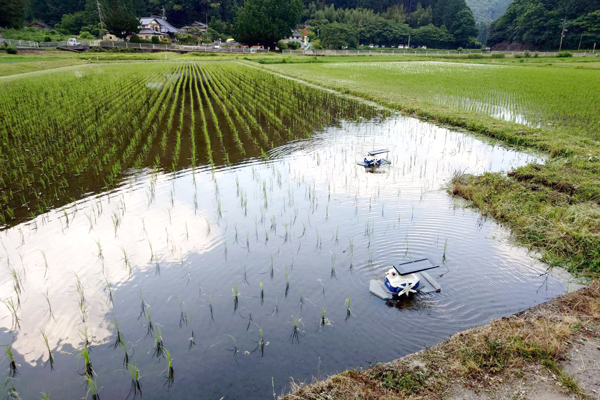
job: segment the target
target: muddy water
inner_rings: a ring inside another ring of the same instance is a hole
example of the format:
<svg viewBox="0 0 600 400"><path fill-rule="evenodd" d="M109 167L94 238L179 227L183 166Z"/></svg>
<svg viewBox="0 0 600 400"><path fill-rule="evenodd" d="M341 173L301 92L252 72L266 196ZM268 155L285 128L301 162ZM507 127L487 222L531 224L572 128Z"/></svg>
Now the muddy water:
<svg viewBox="0 0 600 400"><path fill-rule="evenodd" d="M113 348L117 323L128 346L129 360L139 367L145 399L264 398L286 391L290 378L304 380L399 357L443 340L456 332L532 306L576 287L566 276L552 273L524 249L513 244L506 229L459 204L443 190L455 172L505 171L541 159L483 142L478 138L401 116L358 122L345 122L316 131L311 138L284 143L270 152L270 159L247 158L212 170L204 166L172 172L135 171L115 191L96 194L2 232L0 289L4 297L16 299L10 268L18 273L21 289L18 328L5 306L0 309L0 344L12 343L19 373L13 383L23 398L34 398L44 391L53 399L85 397L84 363L77 350L91 340L90 355L102 399L127 398L132 380L123 365L123 348ZM443 287L441 293L386 304L368 293L369 279L381 279L390 264L427 257L442 266L432 273ZM373 148L390 148L391 165L371 174L355 163ZM173 359L175 382L169 389L166 359L154 357L154 336L148 330L149 319L159 332ZM56 368L51 371L40 331L47 333ZM319 326L324 308L327 325ZM350 297L350 315L347 319L347 301ZM259 345L261 328L265 347ZM84 288L77 292L77 277ZM239 296L234 300L234 284Z"/></svg>

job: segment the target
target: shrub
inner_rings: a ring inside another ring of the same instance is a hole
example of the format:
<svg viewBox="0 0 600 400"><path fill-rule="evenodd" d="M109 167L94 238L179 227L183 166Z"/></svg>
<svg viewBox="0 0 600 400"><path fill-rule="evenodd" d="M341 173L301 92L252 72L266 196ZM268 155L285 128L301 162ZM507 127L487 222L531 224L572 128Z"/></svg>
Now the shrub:
<svg viewBox="0 0 600 400"><path fill-rule="evenodd" d="M467 57L469 59L482 59L485 57L481 54L473 53L475 54L468 54Z"/></svg>
<svg viewBox="0 0 600 400"><path fill-rule="evenodd" d="M571 52L565 51L563 51L558 53L557 57L564 58L573 57L573 54Z"/></svg>
<svg viewBox="0 0 600 400"><path fill-rule="evenodd" d="M95 38L91 33L86 31L82 31L81 33L80 31L79 37L82 39L95 39Z"/></svg>
<svg viewBox="0 0 600 400"><path fill-rule="evenodd" d="M535 51L534 56L534 58L538 58L539 56L539 52L537 51Z"/></svg>
<svg viewBox="0 0 600 400"><path fill-rule="evenodd" d="M491 57L494 58L498 59L501 58L505 58L506 55L503 53L493 53Z"/></svg>
<svg viewBox="0 0 600 400"><path fill-rule="evenodd" d="M12 46L7 46L6 50L7 54L18 54L18 51L16 47Z"/></svg>
<svg viewBox="0 0 600 400"><path fill-rule="evenodd" d="M515 58L519 59L524 57L524 55L518 53L514 55L514 59Z"/></svg>
<svg viewBox="0 0 600 400"><path fill-rule="evenodd" d="M284 42L280 41L279 43L278 41L278 46L280 50L287 50L288 48L288 44Z"/></svg>
<svg viewBox="0 0 600 400"><path fill-rule="evenodd" d="M460 47L456 50L460 53L465 50L461 47Z"/></svg>
<svg viewBox="0 0 600 400"><path fill-rule="evenodd" d="M291 50L296 50L300 48L301 46L302 45L298 42L294 41L288 43L288 48L293 49Z"/></svg>
<svg viewBox="0 0 600 400"><path fill-rule="evenodd" d="M94 46L89 49L93 52L105 52L105 48L104 50L102 47L98 46Z"/></svg>
<svg viewBox="0 0 600 400"><path fill-rule="evenodd" d="M158 44L160 43L160 39L156 36L153 36L151 40L152 44Z"/></svg>
<svg viewBox="0 0 600 400"><path fill-rule="evenodd" d="M133 35L132 37L131 35L130 42L133 43L141 43L141 38L137 35Z"/></svg>
<svg viewBox="0 0 600 400"><path fill-rule="evenodd" d="M527 50L524 52L525 59L526 58L530 58L531 56L531 52Z"/></svg>

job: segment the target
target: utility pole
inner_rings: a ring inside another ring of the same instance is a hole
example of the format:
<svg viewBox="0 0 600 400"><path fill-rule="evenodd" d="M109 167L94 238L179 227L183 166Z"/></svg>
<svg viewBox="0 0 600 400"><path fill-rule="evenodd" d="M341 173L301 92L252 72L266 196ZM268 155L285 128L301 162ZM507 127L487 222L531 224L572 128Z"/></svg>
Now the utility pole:
<svg viewBox="0 0 600 400"><path fill-rule="evenodd" d="M580 51L582 40L582 38L584 34L582 31L582 35L581 33L578 49L578 51Z"/></svg>
<svg viewBox="0 0 600 400"><path fill-rule="evenodd" d="M561 33L561 37L560 41L559 52L562 50L562 46L563 40L565 36L565 32L568 31L564 28L566 28L566 18L565 16L563 23L563 27Z"/></svg>
<svg viewBox="0 0 600 400"><path fill-rule="evenodd" d="M410 48L411 35L409 34L408 40L408 44L407 47Z"/></svg>
<svg viewBox="0 0 600 400"><path fill-rule="evenodd" d="M166 15L164 5L162 8L162 19L166 21Z"/></svg>
<svg viewBox="0 0 600 400"><path fill-rule="evenodd" d="M103 29L104 25L102 17L101 7L100 2L100 0L96 0L97 4L98 13L100 24L100 28Z"/></svg>

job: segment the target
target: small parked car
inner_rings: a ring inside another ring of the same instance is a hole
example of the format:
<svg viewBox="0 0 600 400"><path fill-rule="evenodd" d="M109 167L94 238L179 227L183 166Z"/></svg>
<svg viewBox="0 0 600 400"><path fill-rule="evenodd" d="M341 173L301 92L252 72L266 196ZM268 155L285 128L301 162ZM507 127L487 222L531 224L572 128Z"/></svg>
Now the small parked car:
<svg viewBox="0 0 600 400"><path fill-rule="evenodd" d="M81 44L76 38L69 38L67 42L67 45L70 46L77 46Z"/></svg>

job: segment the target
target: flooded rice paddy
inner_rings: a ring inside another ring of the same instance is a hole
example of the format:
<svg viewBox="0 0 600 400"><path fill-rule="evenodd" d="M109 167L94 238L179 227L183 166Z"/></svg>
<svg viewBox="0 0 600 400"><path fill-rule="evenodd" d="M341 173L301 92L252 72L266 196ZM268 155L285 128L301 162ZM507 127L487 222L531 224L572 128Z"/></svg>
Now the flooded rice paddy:
<svg viewBox="0 0 600 400"><path fill-rule="evenodd" d="M137 89L152 96L152 90L170 90L166 82L183 82L180 96L174 94L162 116L142 124L141 137L158 136L168 127L163 144L158 140L145 151L140 143L141 162L132 155L110 182L95 175L66 174L64 192L54 197L54 205L35 216L22 211L0 233L0 287L3 302L0 312L0 342L12 351L17 371L10 371L6 359L7 389L19 392L22 398L36 398L43 391L53 398L123 398L143 395L146 399L264 398L285 392L291 378L301 381L400 357L436 343L457 332L538 304L574 287L566 275L552 273L523 248L512 245L507 230L452 199L444 189L455 172L503 171L541 160L535 156L509 150L464 133L342 100L241 66L188 66L178 73L179 64L148 68L154 78L137 82ZM386 304L368 293L369 279L381 279L390 264L426 257L442 265L433 274L442 286L442 292ZM356 165L369 150L389 147L391 165L372 172ZM235 82L248 82L258 89L263 81L289 91L279 99L259 92L235 93ZM121 134L136 135L134 124L121 127ZM129 145L115 151L121 161ZM258 101L278 103L262 109ZM257 104L250 113L251 98Z"/></svg>

